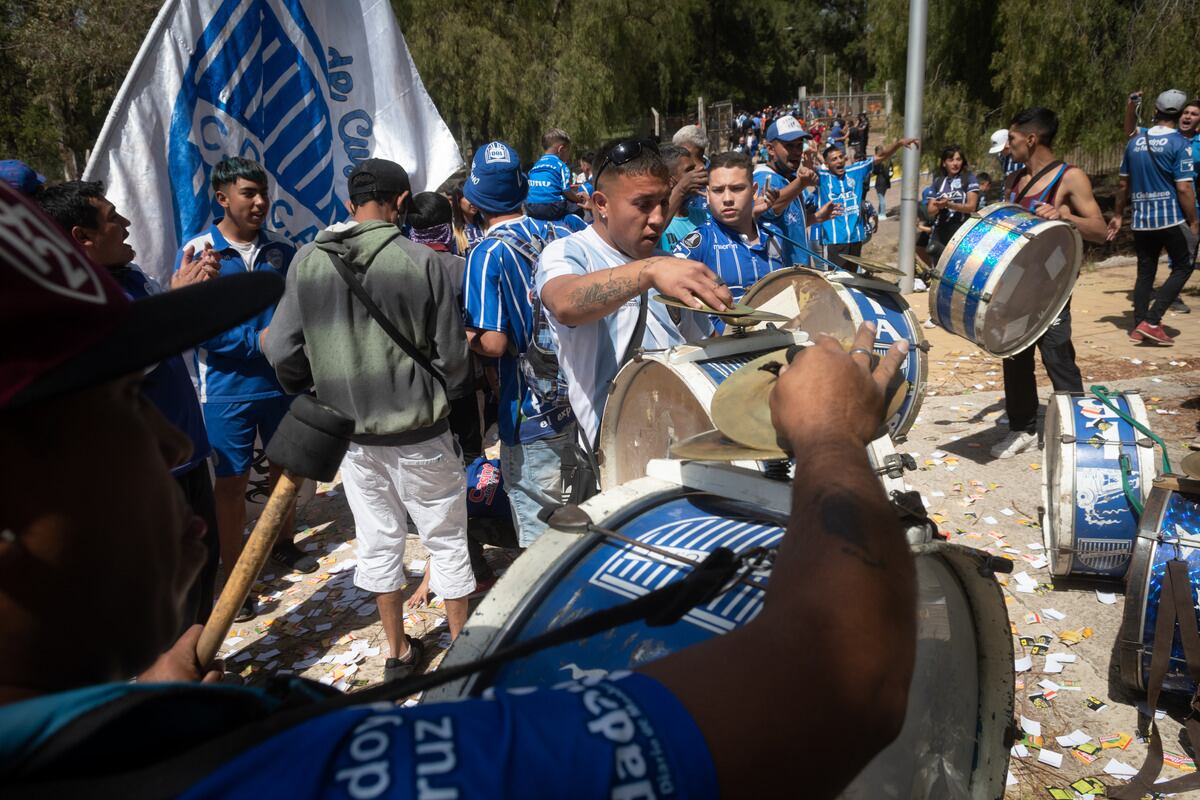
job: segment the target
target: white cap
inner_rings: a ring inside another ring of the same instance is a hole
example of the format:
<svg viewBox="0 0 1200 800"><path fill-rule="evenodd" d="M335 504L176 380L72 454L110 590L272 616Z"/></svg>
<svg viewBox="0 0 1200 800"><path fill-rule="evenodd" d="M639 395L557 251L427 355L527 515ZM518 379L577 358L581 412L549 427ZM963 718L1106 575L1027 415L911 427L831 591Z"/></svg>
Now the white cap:
<svg viewBox="0 0 1200 800"><path fill-rule="evenodd" d="M998 154L1004 149L1008 142L1009 133L1007 129L999 129L991 135L992 147L988 150L989 154Z"/></svg>
<svg viewBox="0 0 1200 800"><path fill-rule="evenodd" d="M1187 95L1182 91L1175 89L1171 89L1161 93L1156 100L1156 110L1161 113L1172 115L1179 114L1187 103Z"/></svg>

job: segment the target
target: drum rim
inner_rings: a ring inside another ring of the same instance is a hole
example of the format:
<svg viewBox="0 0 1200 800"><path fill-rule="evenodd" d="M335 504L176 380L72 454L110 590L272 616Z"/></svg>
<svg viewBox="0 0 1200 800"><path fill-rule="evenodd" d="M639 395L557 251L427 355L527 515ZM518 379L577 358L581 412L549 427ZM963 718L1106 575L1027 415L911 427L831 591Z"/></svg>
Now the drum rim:
<svg viewBox="0 0 1200 800"><path fill-rule="evenodd" d="M1133 691L1145 691L1145 677L1143 673L1143 657L1145 626L1150 568L1159 545L1159 532L1172 491L1161 487L1152 487L1145 503L1125 580L1125 602L1116 644L1119 675L1123 684Z"/></svg>
<svg viewBox="0 0 1200 800"><path fill-rule="evenodd" d="M1057 469L1053 470L1047 462L1042 483L1043 504L1045 511L1043 518L1043 544L1050 558L1050 572L1053 577L1064 577L1070 574L1071 558L1069 551L1065 554L1058 544L1058 539L1062 535L1060 513L1064 507L1074 508L1074 499L1077 495L1075 476L1075 457L1074 446L1062 445L1060 436L1068 433L1065 429L1068 420L1070 427L1069 435L1075 435L1074 417L1070 410L1071 393L1055 392L1048 406L1043 431L1046 461L1050 462L1049 449L1055 445L1059 452ZM1069 476L1070 503L1053 503L1052 484L1057 481L1060 501ZM1070 532L1074 540L1073 526Z"/></svg>
<svg viewBox="0 0 1200 800"><path fill-rule="evenodd" d="M1026 349L1045 333L1062 312L1071 298L1082 265L1082 238L1075 226L1061 220L1043 220L1027 231L1031 234L1061 226L1068 230L1075 239L1075 256L1072 268L1075 278L1070 282L1069 287L1053 305L1055 309L1053 314L1047 314L1045 321L1034 328L1036 335L1027 334L1013 346L1001 352L992 351L985 346L980 337L972 339L957 333L952 334L972 343L988 354L1000 358L1007 358ZM939 314L937 298L944 281L944 260L948 259L974 225L1004 209L1014 208L1028 214L1026 209L1011 203L998 203L987 206L985 212L972 214L958 229L947 244L934 268L933 278L936 282L928 288L929 315L936 324L949 332ZM976 331L980 330L990 303L981 299L976 309ZM994 269L983 289L983 295L993 294L1001 276ZM1014 255L1020 253L1030 240L1022 236L1012 251Z"/></svg>

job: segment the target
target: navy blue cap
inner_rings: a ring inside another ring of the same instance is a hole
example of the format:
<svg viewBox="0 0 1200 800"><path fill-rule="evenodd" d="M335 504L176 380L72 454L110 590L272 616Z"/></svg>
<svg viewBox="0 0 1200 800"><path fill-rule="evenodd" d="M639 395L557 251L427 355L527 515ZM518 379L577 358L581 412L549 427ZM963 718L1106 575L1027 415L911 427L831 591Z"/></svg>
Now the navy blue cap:
<svg viewBox="0 0 1200 800"><path fill-rule="evenodd" d="M463 188L464 196L476 207L490 214L510 213L520 208L525 199L528 189L528 178L522 170L519 157L512 147L501 141L494 141L477 150L473 158L471 171Z"/></svg>
<svg viewBox="0 0 1200 800"><path fill-rule="evenodd" d="M4 181L21 193L30 196L36 194L46 182L45 178L23 162L18 160L1 160L0 165L0 180Z"/></svg>

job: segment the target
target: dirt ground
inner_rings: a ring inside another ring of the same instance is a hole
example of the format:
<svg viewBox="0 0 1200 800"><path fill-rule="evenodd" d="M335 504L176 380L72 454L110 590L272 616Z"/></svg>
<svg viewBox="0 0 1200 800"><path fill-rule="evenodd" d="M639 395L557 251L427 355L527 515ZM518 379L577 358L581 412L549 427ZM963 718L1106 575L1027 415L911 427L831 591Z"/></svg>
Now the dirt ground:
<svg viewBox="0 0 1200 800"><path fill-rule="evenodd" d="M1048 797L1047 787L1065 787L1072 781L1093 775L1111 786L1116 781L1102 771L1111 758L1138 767L1146 748L1136 740L1125 749L1104 749L1090 765L1052 739L1081 729L1095 744L1103 737L1135 732L1137 698L1122 690L1111 657L1123 606L1120 583L1098 588L1118 593L1115 606L1099 603L1095 585L1054 585L1047 570L1029 563L1042 536L1037 521L1044 453L1033 451L1003 462L991 461L987 450L1002 434L1003 396L999 362L963 340L936 329L924 332L929 341L929 391L920 418L900 450L915 453L920 468L908 477L951 540L1011 558L1039 584L1035 594L1014 591L1011 578L1002 576L1018 659L1027 652L1016 636L1050 636L1053 652L1069 652L1079 657L1059 674L1046 674L1043 657L1034 657L1034 670L1016 674L1017 713L1041 723L1047 749L1065 754L1060 769L1039 762L1037 749L1012 760L1009 800ZM298 674L352 691L380 680L387 649L372 597L352 587L354 525L339 484L323 485L299 513L299 547L320 557L321 568L313 575L286 575L268 570L255 589L264 611L253 623L235 626L222 649L229 669L254 684L279 671ZM1148 406L1151 424L1167 441L1175 464L1200 433L1200 286L1194 278L1185 292L1196 313L1168 315L1164 323L1180 335L1174 347L1132 344L1127 340L1134 268L1129 259L1086 267L1074 292L1074 340L1085 381L1141 390ZM426 669L436 668L448 644L444 615L437 601L409 613L409 632L427 643ZM894 262L898 222L889 217L867 252ZM1168 715L1161 723L1168 751L1192 753L1180 739L1179 708L1164 702ZM426 555L415 536L410 536L407 557L412 591L420 581ZM1036 684L1051 677L1061 688L1045 709L1036 707L1030 695L1045 693ZM513 553L489 548L487 556L500 572L512 561ZM924 319L929 295L916 292L907 298ZM1103 699L1108 708L1096 712L1085 706L1089 695ZM1076 642L1072 633L1090 627L1092 635ZM1066 615L1060 621L1048 618L1045 607ZM1049 391L1038 367L1043 399ZM1183 774L1168 765L1165 776Z"/></svg>

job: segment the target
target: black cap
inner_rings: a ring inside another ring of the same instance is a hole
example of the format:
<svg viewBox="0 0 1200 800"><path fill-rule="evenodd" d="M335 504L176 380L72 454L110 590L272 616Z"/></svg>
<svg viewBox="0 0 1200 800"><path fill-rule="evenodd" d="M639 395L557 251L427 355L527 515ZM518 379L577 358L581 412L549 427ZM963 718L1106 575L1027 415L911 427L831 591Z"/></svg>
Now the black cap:
<svg viewBox="0 0 1200 800"><path fill-rule="evenodd" d="M348 194L351 199L357 196L373 193L382 193L396 195L411 191L411 183L407 172L400 164L386 159L372 158L361 161L348 176Z"/></svg>

